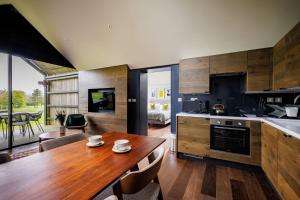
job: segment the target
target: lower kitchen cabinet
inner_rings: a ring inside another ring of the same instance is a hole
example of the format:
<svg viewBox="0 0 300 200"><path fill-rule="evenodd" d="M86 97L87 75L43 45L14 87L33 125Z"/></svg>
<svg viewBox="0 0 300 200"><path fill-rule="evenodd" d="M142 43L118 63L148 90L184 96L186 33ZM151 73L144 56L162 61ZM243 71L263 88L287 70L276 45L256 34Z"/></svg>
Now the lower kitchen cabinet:
<svg viewBox="0 0 300 200"><path fill-rule="evenodd" d="M185 153L194 155L199 156L206 156L208 153L209 148L210 144L210 126L209 119L204 118L190 117L177 117L177 151L181 153Z"/></svg>
<svg viewBox="0 0 300 200"><path fill-rule="evenodd" d="M274 186L277 187L277 182L278 182L277 178L278 170L277 164L278 156L278 149L277 145L278 141L278 130L275 128L264 123L262 125L262 137L261 142L262 146L261 151L261 164L262 168L269 179Z"/></svg>
<svg viewBox="0 0 300 200"><path fill-rule="evenodd" d="M287 136L284 132L280 132L278 139L278 190L282 196L286 200L300 200L300 140L291 136Z"/></svg>

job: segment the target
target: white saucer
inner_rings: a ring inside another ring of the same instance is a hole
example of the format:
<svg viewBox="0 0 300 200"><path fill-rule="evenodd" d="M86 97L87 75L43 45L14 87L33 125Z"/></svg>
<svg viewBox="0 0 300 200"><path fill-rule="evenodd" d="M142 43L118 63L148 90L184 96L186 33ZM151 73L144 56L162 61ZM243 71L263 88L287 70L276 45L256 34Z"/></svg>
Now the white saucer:
<svg viewBox="0 0 300 200"><path fill-rule="evenodd" d="M126 149L122 150L115 149L113 146L112 150L113 152L118 153L124 153L128 152L132 149L131 146L128 146Z"/></svg>
<svg viewBox="0 0 300 200"><path fill-rule="evenodd" d="M102 141L98 143L89 143L91 142L86 143L86 146L91 147L95 147L102 146L104 143L104 141Z"/></svg>

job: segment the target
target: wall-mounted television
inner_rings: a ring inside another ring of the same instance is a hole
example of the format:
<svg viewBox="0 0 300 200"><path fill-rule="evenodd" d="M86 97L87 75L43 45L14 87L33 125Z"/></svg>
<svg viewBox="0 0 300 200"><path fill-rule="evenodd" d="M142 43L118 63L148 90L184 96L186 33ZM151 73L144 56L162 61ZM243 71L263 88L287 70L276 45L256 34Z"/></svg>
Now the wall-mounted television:
<svg viewBox="0 0 300 200"><path fill-rule="evenodd" d="M106 89L89 89L88 92L88 112L114 112L115 110L115 88L108 88Z"/></svg>

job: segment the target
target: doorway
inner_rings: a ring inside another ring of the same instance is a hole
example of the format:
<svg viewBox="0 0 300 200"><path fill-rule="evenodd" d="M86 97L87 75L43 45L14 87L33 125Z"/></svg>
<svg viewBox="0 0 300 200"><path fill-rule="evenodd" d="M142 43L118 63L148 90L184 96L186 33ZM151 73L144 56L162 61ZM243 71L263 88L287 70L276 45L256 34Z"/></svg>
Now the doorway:
<svg viewBox="0 0 300 200"><path fill-rule="evenodd" d="M147 112L148 136L157 137L167 137L167 135L171 133L171 89L172 91L171 84L171 67L165 67L152 69L147 70L148 74L147 86L148 90L147 94L147 102L140 102L143 103L147 103Z"/></svg>

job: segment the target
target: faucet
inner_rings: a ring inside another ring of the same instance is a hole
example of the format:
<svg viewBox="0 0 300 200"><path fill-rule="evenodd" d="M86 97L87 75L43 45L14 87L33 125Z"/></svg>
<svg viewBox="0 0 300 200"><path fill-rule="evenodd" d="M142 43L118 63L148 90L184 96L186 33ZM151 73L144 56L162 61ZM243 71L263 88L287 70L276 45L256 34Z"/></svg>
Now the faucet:
<svg viewBox="0 0 300 200"><path fill-rule="evenodd" d="M297 102L300 97L300 93L299 95L295 97L294 102L295 106Z"/></svg>

